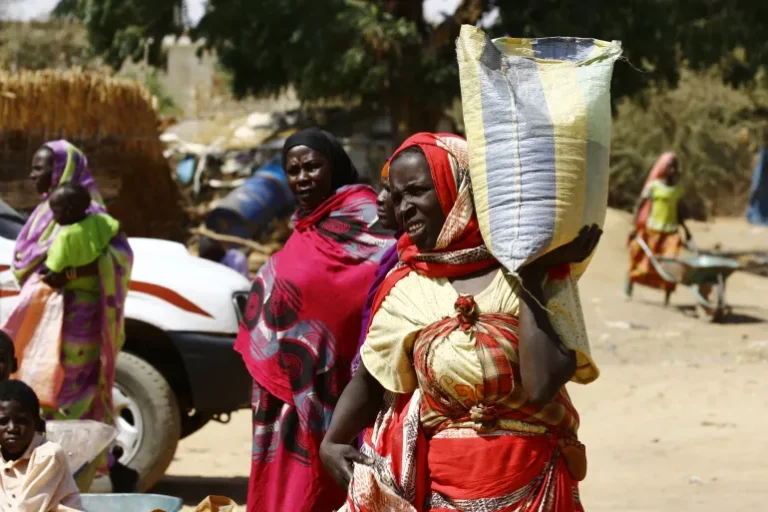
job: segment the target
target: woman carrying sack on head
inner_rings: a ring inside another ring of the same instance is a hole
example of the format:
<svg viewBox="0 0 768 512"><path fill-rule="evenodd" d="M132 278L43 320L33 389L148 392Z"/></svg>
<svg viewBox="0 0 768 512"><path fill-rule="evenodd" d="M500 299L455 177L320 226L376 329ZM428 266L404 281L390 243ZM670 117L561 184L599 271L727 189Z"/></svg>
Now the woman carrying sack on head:
<svg viewBox="0 0 768 512"><path fill-rule="evenodd" d="M569 264L584 261L596 246L602 233L597 226L585 227L577 239L523 267L517 278L504 269L488 250L481 236L470 191L466 140L456 135L421 133L407 139L390 160L389 178L393 203L404 233L397 244L402 264L390 272L376 294L367 335L361 351L361 366L340 398L319 453L326 468L348 494L346 511L371 511L447 512L453 510L497 512L582 512L577 483L586 475L586 453L577 436L579 417L563 385L569 381L589 383L599 376L591 357ZM359 452L351 444L365 428L363 444Z"/></svg>

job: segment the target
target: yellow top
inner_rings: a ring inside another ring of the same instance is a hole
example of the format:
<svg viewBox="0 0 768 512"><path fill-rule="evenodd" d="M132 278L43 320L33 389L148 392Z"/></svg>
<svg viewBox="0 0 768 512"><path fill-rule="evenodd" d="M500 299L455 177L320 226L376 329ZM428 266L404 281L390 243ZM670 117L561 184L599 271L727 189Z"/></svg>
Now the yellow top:
<svg viewBox="0 0 768 512"><path fill-rule="evenodd" d="M419 386L412 362L413 343L420 330L446 317L455 316L454 304L459 295L446 278L431 279L412 271L392 289L373 318L367 338L361 350L361 357L368 371L389 391L400 393L412 392ZM544 290L551 322L567 347L577 353L577 371L571 381L586 384L599 377L599 371L591 357L589 343L575 279L571 278L545 282ZM449 343L441 343L434 347L435 353L430 359L441 379L464 382L472 389L483 382L483 369L476 354L474 336L457 329L448 336ZM490 285L474 297L480 313L506 313L517 316L519 309L518 280L505 270L500 270Z"/></svg>
<svg viewBox="0 0 768 512"><path fill-rule="evenodd" d="M679 224L678 211L679 202L682 197L682 188L678 185L670 186L661 180L655 180L648 184L643 193L642 198L651 200L651 210L648 218L646 222L646 227L652 230L665 233L673 233L677 232Z"/></svg>

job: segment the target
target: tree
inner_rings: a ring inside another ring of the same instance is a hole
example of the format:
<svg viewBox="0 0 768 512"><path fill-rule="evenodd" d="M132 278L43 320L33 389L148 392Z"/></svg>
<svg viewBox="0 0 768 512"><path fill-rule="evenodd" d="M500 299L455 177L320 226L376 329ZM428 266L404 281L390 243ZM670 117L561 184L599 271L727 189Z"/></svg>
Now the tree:
<svg viewBox="0 0 768 512"><path fill-rule="evenodd" d="M754 2L747 0L699 0L691 4L680 2L681 16L683 23L680 33L680 45L684 56L692 69L703 70L713 65L718 65L726 82L738 86L750 83L764 71L768 64L768 4L762 1Z"/></svg>
<svg viewBox="0 0 768 512"><path fill-rule="evenodd" d="M182 34L184 6L183 0L131 0L109 1L83 0L60 0L51 15L61 18L72 17L81 21L86 25L91 52L95 55L103 58L106 63L118 70L124 61L129 58L135 61L144 57L146 50L149 63L158 65L163 63L162 40L168 34Z"/></svg>
<svg viewBox="0 0 768 512"><path fill-rule="evenodd" d="M689 214L701 219L711 215L742 215L747 201L754 164L752 159L763 142L768 124L768 89L757 87L734 87L723 83L721 70L715 68L696 73L683 67L678 87L674 89L653 87L644 92L647 107L641 108L635 101L619 100L612 133L609 205L630 210L641 192L648 171L663 151L674 151L679 157L682 170L682 184L686 192L683 201Z"/></svg>
<svg viewBox="0 0 768 512"><path fill-rule="evenodd" d="M78 22L44 21L33 21L29 22L8 22L0 23L0 67L8 69L29 69L33 70L61 66L66 67L74 65L87 66L91 64L86 58L89 53L89 49L85 28Z"/></svg>
<svg viewBox="0 0 768 512"><path fill-rule="evenodd" d="M629 64L620 62L615 66L612 92L615 99L641 92L652 82L675 84L679 77L679 56L677 47L679 11L677 0L623 0L619 2L600 0L533 0L518 2L495 0L494 4L499 8L500 21L494 30L498 35L511 34L517 37L534 38L556 36L581 37L623 41L624 56Z"/></svg>
<svg viewBox="0 0 768 512"><path fill-rule="evenodd" d="M435 27L424 19L422 0L207 0L207 12L192 36L204 36L217 51L223 65L232 73L235 94L274 94L292 85L302 101L318 101L341 98L359 101L362 107L391 114L398 140L417 130L431 130L460 91L454 43L462 24L475 24L494 7L499 11L498 23L489 30L495 36L546 37L555 35L623 40L628 63L619 62L614 73L613 99L642 94L650 84L676 86L683 62L696 71L717 64L725 80L736 85L751 82L768 63L768 3L751 0L538 0L461 0L456 11ZM155 65L162 64L161 40L166 35L183 31L184 0L61 0L54 14L75 16L87 25L92 51L117 68L125 58L141 59L150 37L149 62Z"/></svg>
<svg viewBox="0 0 768 512"><path fill-rule="evenodd" d="M496 31L521 37L545 37L555 35L578 37L593 37L605 40L622 40L624 45L624 55L629 65L621 62L616 66L612 90L615 99L635 95L644 90L652 83L671 86L677 85L684 61L693 69L703 70L717 64L723 72L723 78L736 86L752 81L762 67L768 65L768 46L765 35L768 30L768 3L744 0L628 0L618 2L603 0L536 0L517 2L494 0L492 4L499 8L500 18Z"/></svg>
<svg viewBox="0 0 768 512"><path fill-rule="evenodd" d="M454 42L463 23L475 24L488 9L487 0L462 0L455 13L436 27L424 21L423 2L411 0L216 0L209 0L208 9L198 28L197 34L206 37L209 44L215 47L223 64L233 72L233 84L236 94L275 94L290 84L294 86L300 99L310 101L331 98L359 99L363 106L387 110L392 117L396 138L401 139L414 131L434 129L445 109L460 92Z"/></svg>

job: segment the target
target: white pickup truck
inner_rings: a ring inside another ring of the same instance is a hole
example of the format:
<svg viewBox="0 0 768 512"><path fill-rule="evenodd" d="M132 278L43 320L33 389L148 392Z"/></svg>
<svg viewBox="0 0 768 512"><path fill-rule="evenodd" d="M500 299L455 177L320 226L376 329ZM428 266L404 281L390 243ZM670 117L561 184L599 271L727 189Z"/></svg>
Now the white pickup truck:
<svg viewBox="0 0 768 512"><path fill-rule="evenodd" d="M190 255L182 244L154 239L131 238L130 243L134 253L134 264L130 289L126 303L126 341L117 363L114 400L117 411L118 444L123 448L122 462L140 473L140 490L147 490L162 477L172 460L179 440L198 430L210 420L228 421L230 412L249 407L252 381L240 356L232 349L241 313L246 303L250 284L246 278L225 266ZM24 217L0 200L0 326L12 311L18 299L19 288L10 269L16 237L23 226Z"/></svg>

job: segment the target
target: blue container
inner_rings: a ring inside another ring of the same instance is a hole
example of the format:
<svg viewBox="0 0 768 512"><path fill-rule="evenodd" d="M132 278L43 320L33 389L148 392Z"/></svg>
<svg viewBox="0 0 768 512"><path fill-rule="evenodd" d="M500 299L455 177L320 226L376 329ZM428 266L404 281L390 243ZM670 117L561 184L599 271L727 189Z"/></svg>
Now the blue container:
<svg viewBox="0 0 768 512"><path fill-rule="evenodd" d="M193 179L196 168L197 163L195 157L191 156L187 156L182 160L178 163L176 171L176 176L183 184L187 185L191 183Z"/></svg>
<svg viewBox="0 0 768 512"><path fill-rule="evenodd" d="M205 223L207 228L218 233L238 236L246 239L268 224L272 219L290 212L293 207L293 196L288 185L286 177L281 165L279 155L257 170L252 177L248 178L242 186L236 189L219 202L217 206L209 213Z"/></svg>
<svg viewBox="0 0 768 512"><path fill-rule="evenodd" d="M175 497L151 494L82 494L81 498L83 506L86 512L151 512L155 510L161 510L165 512L179 512L183 506L183 499Z"/></svg>

